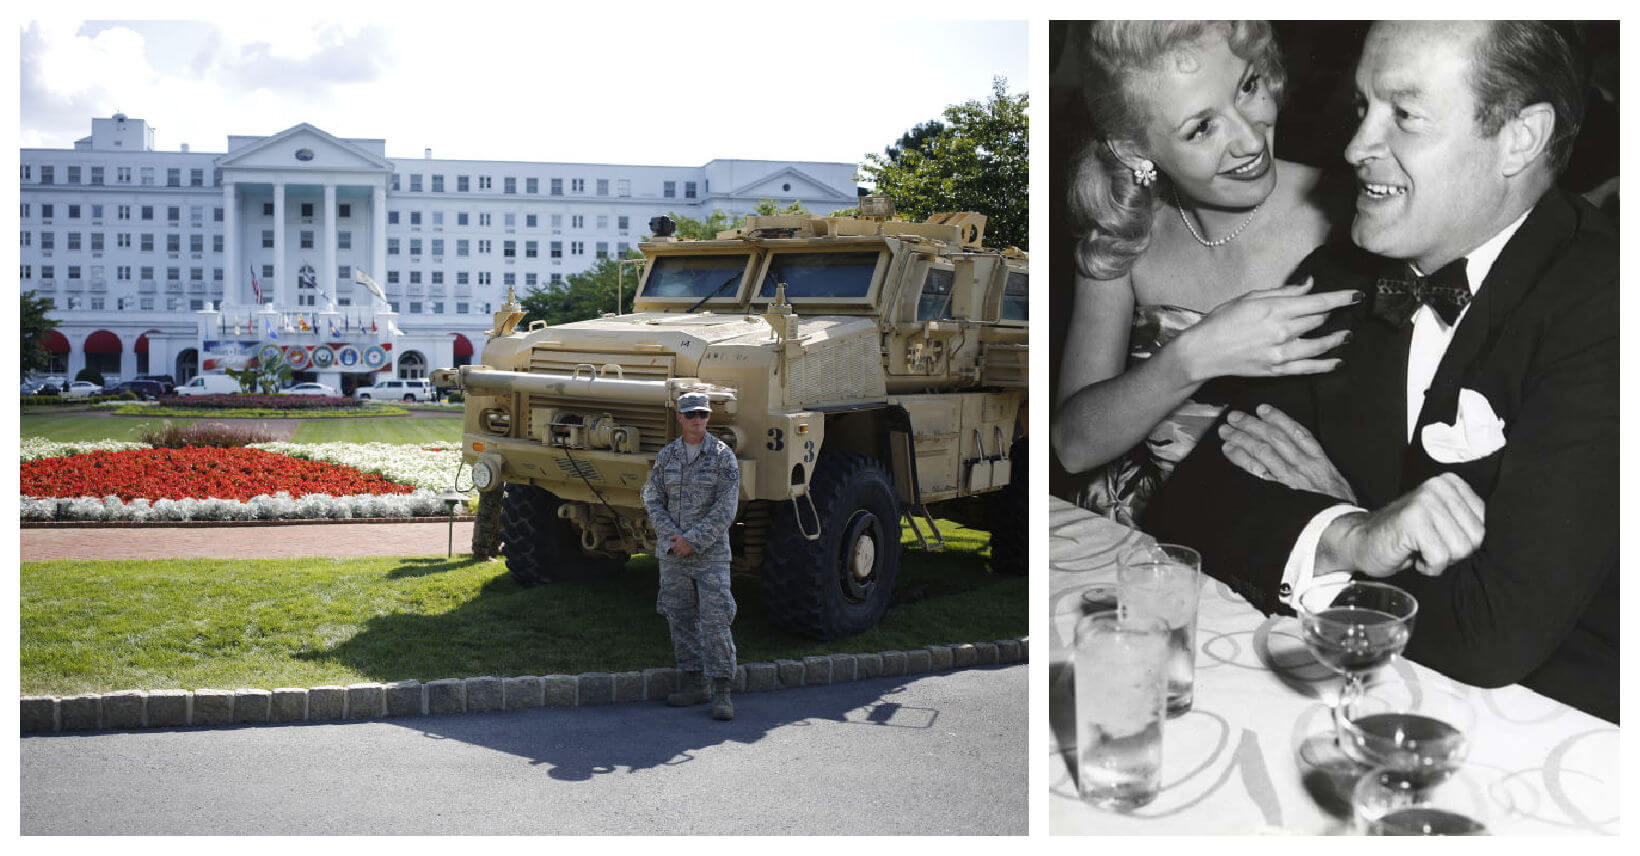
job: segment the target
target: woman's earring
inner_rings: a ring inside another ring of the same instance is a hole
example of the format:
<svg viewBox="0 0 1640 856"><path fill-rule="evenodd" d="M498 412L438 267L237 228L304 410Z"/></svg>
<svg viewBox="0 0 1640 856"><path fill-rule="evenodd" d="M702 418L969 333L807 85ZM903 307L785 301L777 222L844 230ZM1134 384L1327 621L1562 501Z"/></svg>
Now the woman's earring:
<svg viewBox="0 0 1640 856"><path fill-rule="evenodd" d="M1149 187L1155 182L1157 175L1154 162L1142 158L1132 170L1134 182L1141 187Z"/></svg>

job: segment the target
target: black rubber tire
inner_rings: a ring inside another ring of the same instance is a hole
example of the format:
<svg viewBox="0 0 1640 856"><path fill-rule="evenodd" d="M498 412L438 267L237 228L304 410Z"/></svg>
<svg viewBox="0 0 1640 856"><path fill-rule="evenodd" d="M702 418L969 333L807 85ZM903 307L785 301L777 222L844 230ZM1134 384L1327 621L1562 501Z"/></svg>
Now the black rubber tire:
<svg viewBox="0 0 1640 856"><path fill-rule="evenodd" d="M515 580L524 586L560 581L593 579L615 574L625 563L614 559L590 557L582 552L579 533L573 523L556 516L562 500L544 489L530 485L508 483L504 487L501 520L502 553L509 571Z"/></svg>
<svg viewBox="0 0 1640 856"><path fill-rule="evenodd" d="M358 398L362 401L367 401L371 400L371 396L368 394L361 394Z"/></svg>
<svg viewBox="0 0 1640 856"><path fill-rule="evenodd" d="M805 539L788 501L776 504L762 571L766 608L773 624L786 631L825 640L855 635L878 624L891 601L900 563L900 511L890 474L877 460L852 452L822 451L809 488L820 520L821 537L816 542ZM849 569L857 545L867 535L873 540L871 567L863 579ZM806 528L814 529L807 500L800 504Z"/></svg>
<svg viewBox="0 0 1640 856"><path fill-rule="evenodd" d="M1000 575L1019 576L1028 574L1029 556L1029 507L1027 438L1019 438L1009 453L1012 461L1011 480L1007 487L988 496L987 520L990 533L991 556L990 563L993 572Z"/></svg>

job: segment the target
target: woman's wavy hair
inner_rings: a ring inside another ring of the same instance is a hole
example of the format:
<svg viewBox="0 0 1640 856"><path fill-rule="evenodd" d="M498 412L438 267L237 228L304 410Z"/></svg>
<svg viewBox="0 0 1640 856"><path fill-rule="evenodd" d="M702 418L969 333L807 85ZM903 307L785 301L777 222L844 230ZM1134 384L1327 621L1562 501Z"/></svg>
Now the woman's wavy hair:
<svg viewBox="0 0 1640 856"><path fill-rule="evenodd" d="M1279 105L1284 88L1285 73L1271 27L1264 21L1093 21L1081 26L1072 36L1083 100L1092 123L1093 135L1073 159L1068 192L1070 217L1079 236L1075 251L1078 269L1084 276L1105 281L1123 276L1148 246L1159 186L1141 187L1110 146L1113 141L1145 145L1145 127L1150 117L1126 86L1135 72L1154 70L1167 58L1193 45L1215 27L1225 32L1232 53L1251 62L1265 76L1267 88Z"/></svg>

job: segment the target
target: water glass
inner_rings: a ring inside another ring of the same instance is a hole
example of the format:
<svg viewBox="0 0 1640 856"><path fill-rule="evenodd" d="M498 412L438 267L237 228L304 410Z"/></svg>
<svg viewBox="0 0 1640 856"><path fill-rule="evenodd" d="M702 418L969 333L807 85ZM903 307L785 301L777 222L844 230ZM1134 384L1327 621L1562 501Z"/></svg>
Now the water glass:
<svg viewBox="0 0 1640 856"><path fill-rule="evenodd" d="M1128 614L1121 610L1108 610L1081 617L1076 626L1074 655L1077 741L1077 779L1082 798L1102 808L1125 811L1149 804L1159 793L1162 755L1162 724L1165 718L1169 631L1164 622L1153 616Z"/></svg>
<svg viewBox="0 0 1640 856"><path fill-rule="evenodd" d="M1121 555L1118 565L1119 598L1123 609L1135 614L1148 614L1159 618L1169 627L1169 653L1167 714L1171 717L1185 713L1192 708L1195 655L1195 635L1200 585L1201 558L1198 552L1189 547L1167 544L1155 544L1138 548Z"/></svg>

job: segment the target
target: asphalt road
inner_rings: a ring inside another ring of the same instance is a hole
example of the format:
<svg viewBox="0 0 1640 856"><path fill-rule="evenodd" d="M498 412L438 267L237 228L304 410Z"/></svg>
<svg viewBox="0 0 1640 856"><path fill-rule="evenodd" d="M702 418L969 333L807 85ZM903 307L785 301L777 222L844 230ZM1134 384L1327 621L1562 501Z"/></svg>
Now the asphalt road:
<svg viewBox="0 0 1640 856"><path fill-rule="evenodd" d="M1025 834L1028 830L1027 664L737 696L737 720L715 723L702 707L679 710L654 703L347 723L32 736L21 739L21 831L25 834L821 834Z"/></svg>

